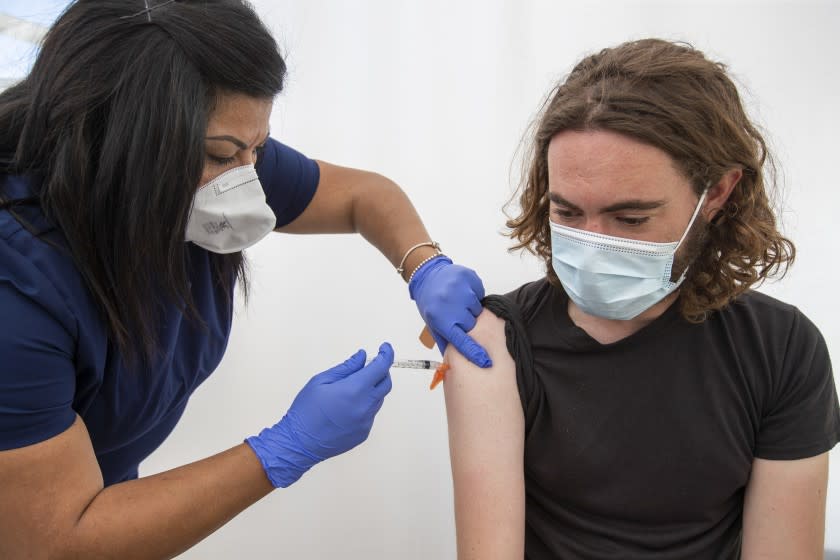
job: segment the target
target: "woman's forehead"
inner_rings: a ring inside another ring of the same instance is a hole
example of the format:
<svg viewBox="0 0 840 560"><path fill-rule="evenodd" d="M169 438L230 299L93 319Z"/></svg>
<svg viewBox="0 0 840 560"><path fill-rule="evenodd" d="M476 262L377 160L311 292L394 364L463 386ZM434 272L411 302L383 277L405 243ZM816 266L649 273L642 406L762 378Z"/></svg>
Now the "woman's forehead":
<svg viewBox="0 0 840 560"><path fill-rule="evenodd" d="M257 98L241 94L223 94L218 97L214 108L209 116L207 131L207 136L226 135L234 136L248 143L259 142L266 136L272 105L272 99Z"/></svg>

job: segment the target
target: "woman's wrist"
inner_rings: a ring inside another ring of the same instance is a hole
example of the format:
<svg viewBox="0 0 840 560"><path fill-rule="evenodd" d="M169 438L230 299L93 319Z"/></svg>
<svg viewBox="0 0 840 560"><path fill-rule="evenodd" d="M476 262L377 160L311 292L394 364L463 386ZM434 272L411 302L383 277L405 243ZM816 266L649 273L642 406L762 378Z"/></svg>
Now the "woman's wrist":
<svg viewBox="0 0 840 560"><path fill-rule="evenodd" d="M441 253L439 248L435 246L424 246L416 249L409 254L405 260L401 274L404 281L408 282L411 276L417 269L423 263L432 257Z"/></svg>
<svg viewBox="0 0 840 560"><path fill-rule="evenodd" d="M269 428L263 429L258 435L247 438L245 442L257 456L268 479L275 488L285 488L292 484L322 459L308 452L296 437L295 428L289 425L294 420L287 413L280 422Z"/></svg>

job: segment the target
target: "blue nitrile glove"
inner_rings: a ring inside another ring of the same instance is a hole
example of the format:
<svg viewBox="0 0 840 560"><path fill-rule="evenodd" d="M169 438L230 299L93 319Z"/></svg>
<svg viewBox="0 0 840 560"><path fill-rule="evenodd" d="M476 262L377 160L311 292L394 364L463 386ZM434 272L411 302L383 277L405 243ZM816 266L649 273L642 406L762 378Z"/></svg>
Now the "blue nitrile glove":
<svg viewBox="0 0 840 560"><path fill-rule="evenodd" d="M260 460L268 478L275 487L287 487L296 481L311 467L326 459L345 452L363 442L368 436L375 417L392 386L389 369L395 357L389 343L383 343L376 357L365 367L366 353L360 350L343 363L314 376L297 395L285 416L275 425L246 440Z"/></svg>
<svg viewBox="0 0 840 560"><path fill-rule="evenodd" d="M485 349L479 345L467 334L475 325L477 316L481 313L482 307L480 301L484 296L484 288L480 279L473 270L453 263L447 256L440 255L423 264L414 274L409 284L410 296L416 303L421 316L429 328L441 352L445 350L447 343L451 343L465 357L480 367L489 367L492 363Z"/></svg>

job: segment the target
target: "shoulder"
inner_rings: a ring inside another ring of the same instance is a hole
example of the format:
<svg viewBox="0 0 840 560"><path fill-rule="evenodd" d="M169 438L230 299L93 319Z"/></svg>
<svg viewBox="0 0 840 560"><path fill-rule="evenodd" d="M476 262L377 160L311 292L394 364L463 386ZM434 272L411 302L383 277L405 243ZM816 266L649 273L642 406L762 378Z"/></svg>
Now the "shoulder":
<svg viewBox="0 0 840 560"><path fill-rule="evenodd" d="M0 371L0 450L25 446L44 440L65 430L74 418L72 406L76 382L75 365L78 335L77 322L63 297L35 266L12 248L4 239L0 239L0 313L0 355L4 361Z"/></svg>
<svg viewBox="0 0 840 560"><path fill-rule="evenodd" d="M0 449L8 449L30 445L49 438L65 430L75 419L73 404L78 382L77 364L84 359L79 342L89 345L92 341L105 339L98 317L98 312L59 232L47 223L37 204L20 206L17 217L5 210L0 210L0 310L0 355L3 359L3 366L0 370ZM3 192L9 198L9 189Z"/></svg>
<svg viewBox="0 0 840 560"><path fill-rule="evenodd" d="M558 289L550 283L547 276L525 284L514 290L509 292L503 296L519 313L522 319L525 323L529 323L540 310L547 304L566 297L562 289Z"/></svg>
<svg viewBox="0 0 840 560"><path fill-rule="evenodd" d="M542 278L526 283L511 291L505 294L504 297L520 305L526 305L537 300L544 298L551 292L551 286L546 276Z"/></svg>
<svg viewBox="0 0 840 560"><path fill-rule="evenodd" d="M741 295L727 307L718 312L721 320L727 323L732 323L746 333L759 337L775 344L780 344L785 340L786 345L800 341L817 341L822 340L822 335L814 323L800 310L795 306L763 293L751 290Z"/></svg>
<svg viewBox="0 0 840 560"><path fill-rule="evenodd" d="M792 317L798 313L798 309L794 306L773 297L767 294L753 290L749 290L738 297L726 308L722 311L736 313L748 313L770 317L780 318L787 317Z"/></svg>
<svg viewBox="0 0 840 560"><path fill-rule="evenodd" d="M24 297L40 307L62 325L75 338L82 336L78 330L85 328L84 338L103 335L98 307L92 295L60 229L45 216L33 193L33 185L37 186L36 179L31 180L24 177L0 175L0 193L8 200L28 200L14 207L14 214L8 210L0 209L0 283L5 284L4 297Z"/></svg>
<svg viewBox="0 0 840 560"><path fill-rule="evenodd" d="M509 356L506 345L505 330L505 321L489 309L484 308L477 318L475 326L468 333L471 338L486 350L494 365L490 370L494 368L499 360ZM471 362L459 352L455 346L449 344L444 353L444 362L449 365L450 372L457 374L456 372L472 370L481 371L480 367ZM448 373L448 377L452 374Z"/></svg>
<svg viewBox="0 0 840 560"><path fill-rule="evenodd" d="M516 366L507 348L505 338L505 322L488 310L484 310L478 317L476 325L469 333L477 343L483 346L492 360L492 365L487 368L480 368L468 360L452 345L448 346L444 354L444 362L449 365L444 382L445 398L450 427L450 435L455 430L467 429L465 433L484 433L490 424L499 426L497 420L503 417L521 416L516 378ZM483 418L488 422L478 422L478 418Z"/></svg>
<svg viewBox="0 0 840 560"><path fill-rule="evenodd" d="M503 348L505 341L505 320L501 317L489 309L484 308L477 318L475 327L469 333L476 341L482 344L502 345Z"/></svg>
<svg viewBox="0 0 840 560"><path fill-rule="evenodd" d="M713 333L719 344L731 347L744 367L758 379L764 380L773 400L780 398L789 390L791 384L808 382L823 383L832 377L831 362L826 342L817 326L797 307L760 292L750 291L740 296L728 306L718 312L707 320L709 333Z"/></svg>
<svg viewBox="0 0 840 560"><path fill-rule="evenodd" d="M493 364L489 369L483 370L468 360L452 345L448 346L444 355L444 361L449 364L451 371L457 376L459 372L475 371L476 372L486 371L493 372L512 364L512 359L507 348L505 330L505 321L488 309L484 309L477 318L476 324L469 334L477 343L484 347L490 356Z"/></svg>
<svg viewBox="0 0 840 560"><path fill-rule="evenodd" d="M741 368L747 372L755 385L761 419L754 450L755 456L763 459L788 460L814 456L831 449L840 437L840 410L828 348L822 335L814 323L796 307L760 292L746 292L721 313L726 337L737 350Z"/></svg>
<svg viewBox="0 0 840 560"><path fill-rule="evenodd" d="M11 304L9 300L23 298L35 303L56 320L75 337L77 324L77 307L91 304L82 278L69 255L45 242L43 238L38 237L19 225L15 227L8 223L8 219L15 220L6 212L0 211L0 221L4 227L4 235L0 236L0 282L5 288L2 293L0 307L6 310Z"/></svg>
<svg viewBox="0 0 840 560"><path fill-rule="evenodd" d="M283 177L288 180L303 176L308 179L314 178L316 183L319 170L317 163L300 152L289 146L269 137L259 162L256 167L261 180Z"/></svg>
<svg viewBox="0 0 840 560"><path fill-rule="evenodd" d="M276 227L281 227L294 221L306 208L312 200L320 182L321 174L319 164L292 148L269 137L256 169L269 206L274 213L277 220Z"/></svg>
<svg viewBox="0 0 840 560"><path fill-rule="evenodd" d="M29 344L28 339L44 340L48 333L53 347L72 357L74 346L79 334L77 316L72 306L79 304L79 295L66 288L72 283L72 271L67 270L65 263L48 248L39 247L43 242L24 230L6 238L0 237L0 308L3 312L0 322L0 345L3 349L0 355L7 355L14 350L24 350Z"/></svg>

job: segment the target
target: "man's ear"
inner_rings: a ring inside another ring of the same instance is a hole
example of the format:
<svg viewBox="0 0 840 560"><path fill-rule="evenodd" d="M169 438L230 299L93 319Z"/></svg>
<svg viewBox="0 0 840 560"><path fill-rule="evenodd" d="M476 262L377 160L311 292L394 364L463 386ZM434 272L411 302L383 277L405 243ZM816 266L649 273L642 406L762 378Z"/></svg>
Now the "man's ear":
<svg viewBox="0 0 840 560"><path fill-rule="evenodd" d="M739 168L733 168L726 172L717 183L709 187L706 198L704 209L701 211L706 221L712 221L722 210L735 187L742 177L744 172Z"/></svg>

